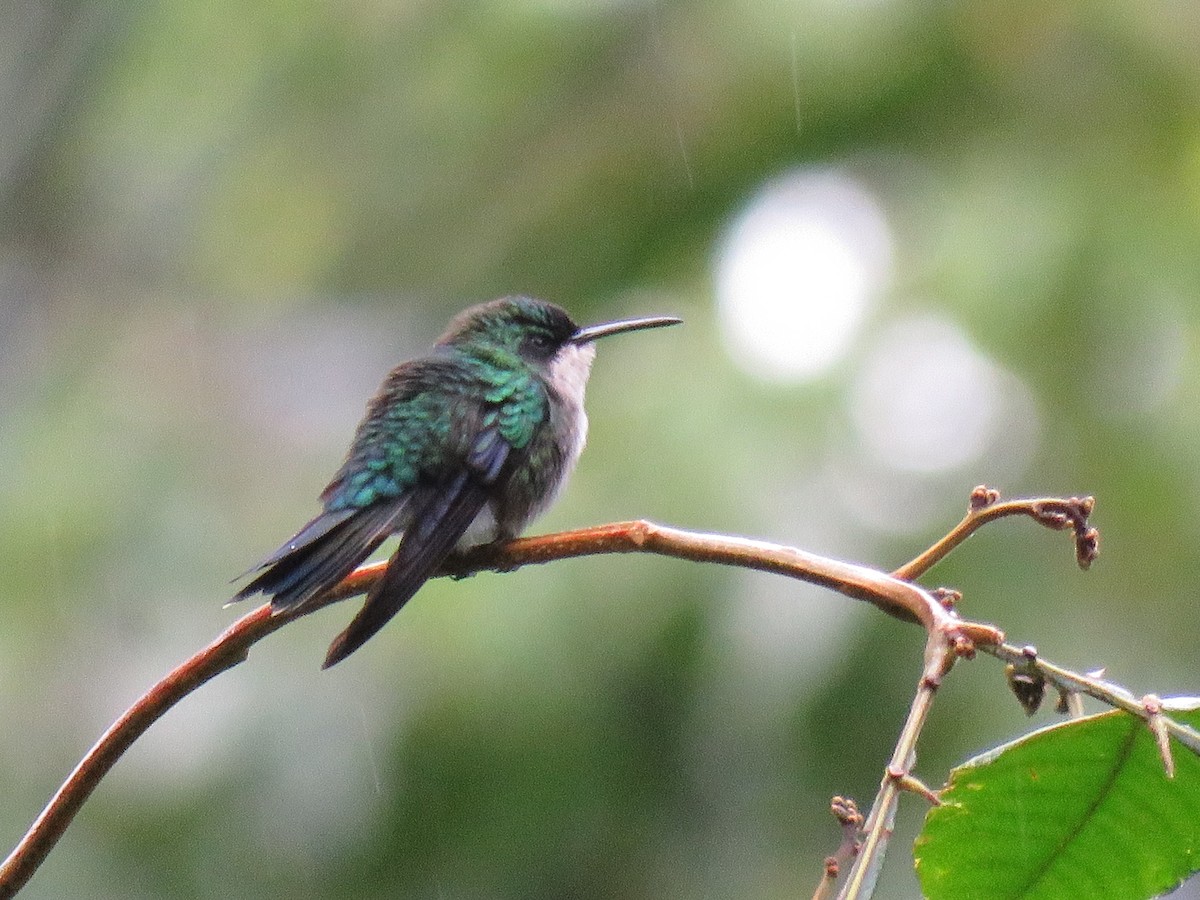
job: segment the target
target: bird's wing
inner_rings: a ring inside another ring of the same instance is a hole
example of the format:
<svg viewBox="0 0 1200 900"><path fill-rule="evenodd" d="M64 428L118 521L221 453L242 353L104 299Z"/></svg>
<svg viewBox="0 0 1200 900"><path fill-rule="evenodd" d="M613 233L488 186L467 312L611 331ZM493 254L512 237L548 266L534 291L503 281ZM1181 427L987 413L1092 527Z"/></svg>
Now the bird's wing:
<svg viewBox="0 0 1200 900"><path fill-rule="evenodd" d="M331 644L323 667L328 668L352 653L383 627L416 592L450 553L487 502L490 487L495 481L513 449L500 432L496 415L485 416L486 425L478 433L468 452L465 466L444 483L423 485L413 490L409 498L409 525L383 576L371 589L362 608L349 625Z"/></svg>

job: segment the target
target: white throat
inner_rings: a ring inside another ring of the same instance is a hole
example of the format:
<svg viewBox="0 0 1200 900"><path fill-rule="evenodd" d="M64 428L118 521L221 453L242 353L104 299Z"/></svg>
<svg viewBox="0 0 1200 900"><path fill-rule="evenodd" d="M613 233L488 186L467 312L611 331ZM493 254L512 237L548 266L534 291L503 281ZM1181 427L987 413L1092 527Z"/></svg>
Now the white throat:
<svg viewBox="0 0 1200 900"><path fill-rule="evenodd" d="M558 402L550 404L552 432L558 435L565 468L563 482L572 471L582 451L586 441L588 422L584 406L585 388L596 351L592 343L581 344L567 344L558 351L549 366L547 382L551 390L556 392Z"/></svg>

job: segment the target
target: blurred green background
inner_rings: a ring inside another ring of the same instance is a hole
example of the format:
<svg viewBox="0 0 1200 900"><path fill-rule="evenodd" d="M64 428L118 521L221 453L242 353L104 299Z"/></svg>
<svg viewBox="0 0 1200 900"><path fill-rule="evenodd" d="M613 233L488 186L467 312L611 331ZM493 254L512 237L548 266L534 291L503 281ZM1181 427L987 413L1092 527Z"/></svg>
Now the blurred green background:
<svg viewBox="0 0 1200 900"><path fill-rule="evenodd" d="M1095 493L1104 553L1090 574L1075 569L1069 539L1018 521L984 531L927 579L963 590L965 608L1057 661L1164 694L1200 691L1195 663L1200 351L1200 5L1076 2L510 0L506 2L29 2L7 6L0 22L0 823L10 847L95 736L147 686L232 621L229 581L308 519L382 373L429 343L458 308L507 292L546 296L586 323L633 314L682 314L686 327L605 342L590 382L591 441L572 484L539 531L635 517L774 540L891 569L955 523L980 481L1012 494ZM809 895L838 834L826 806L835 792L870 802L919 672L922 634L852 600L775 578L647 557L608 557L431 585L362 653L322 674L324 647L354 611L344 604L287 627L156 725L99 789L25 893L29 898L789 898ZM1029 727L993 660L958 667L938 699L917 772L937 785L950 765ZM906 798L880 897L917 897L909 847L924 810Z"/></svg>

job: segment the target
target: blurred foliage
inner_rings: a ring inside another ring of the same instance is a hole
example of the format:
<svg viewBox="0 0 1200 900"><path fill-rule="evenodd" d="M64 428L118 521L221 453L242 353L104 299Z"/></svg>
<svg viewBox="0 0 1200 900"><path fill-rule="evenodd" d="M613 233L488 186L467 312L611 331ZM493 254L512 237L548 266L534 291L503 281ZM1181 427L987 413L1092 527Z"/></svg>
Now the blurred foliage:
<svg viewBox="0 0 1200 900"><path fill-rule="evenodd" d="M588 322L626 314L681 313L687 327L603 345L590 387L591 442L570 489L539 529L634 517L771 538L890 569L954 522L979 481L1016 493L1095 493L1104 555L1086 577L1073 568L1069 541L1020 522L991 527L936 570L935 580L964 590L964 609L1069 666L1101 666L1137 691L1196 692L1197 464L1200 304L1200 7L1184 2L726 2L511 0L505 3L30 1L0 16L0 655L0 832L11 845L91 740L147 685L228 623L228 580L308 518L382 372L428 343L457 308L506 292L542 294ZM839 597L769 578L659 560L604 558L431 586L360 655L328 674L317 667L348 606L294 624L168 716L115 769L27 890L28 897L806 897L838 835L826 807L835 792L869 803L920 668L921 634ZM729 225L765 182L796 169L848 172L876 196L893 234L892 274L848 356L819 381L763 384L732 362L714 316L713 262ZM866 455L850 412L859 375L895 323L930 315L951 324L1031 399L1028 453L995 442L952 471L911 473ZM918 771L935 784L953 764L1028 727L993 662L962 664L941 692ZM917 897L907 848L923 810L906 803L880 895Z"/></svg>

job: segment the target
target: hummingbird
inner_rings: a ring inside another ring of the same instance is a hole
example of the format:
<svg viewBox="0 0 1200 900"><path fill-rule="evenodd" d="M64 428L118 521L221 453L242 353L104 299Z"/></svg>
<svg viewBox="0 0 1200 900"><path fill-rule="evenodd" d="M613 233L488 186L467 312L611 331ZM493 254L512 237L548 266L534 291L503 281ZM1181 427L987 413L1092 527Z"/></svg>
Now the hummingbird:
<svg viewBox="0 0 1200 900"><path fill-rule="evenodd" d="M257 575L234 596L232 603L262 592L277 612L293 609L338 584L394 533L401 538L380 579L369 589L363 607L330 646L322 668L329 668L349 656L382 628L451 554L487 543L511 540L552 503L573 469L584 446L588 424L583 402L597 339L618 333L677 324L682 320L664 316L628 319L580 328L559 305L529 297L511 296L472 306L455 317L427 354L399 365L387 375L358 427L344 462L320 496L323 510L246 575Z"/></svg>

